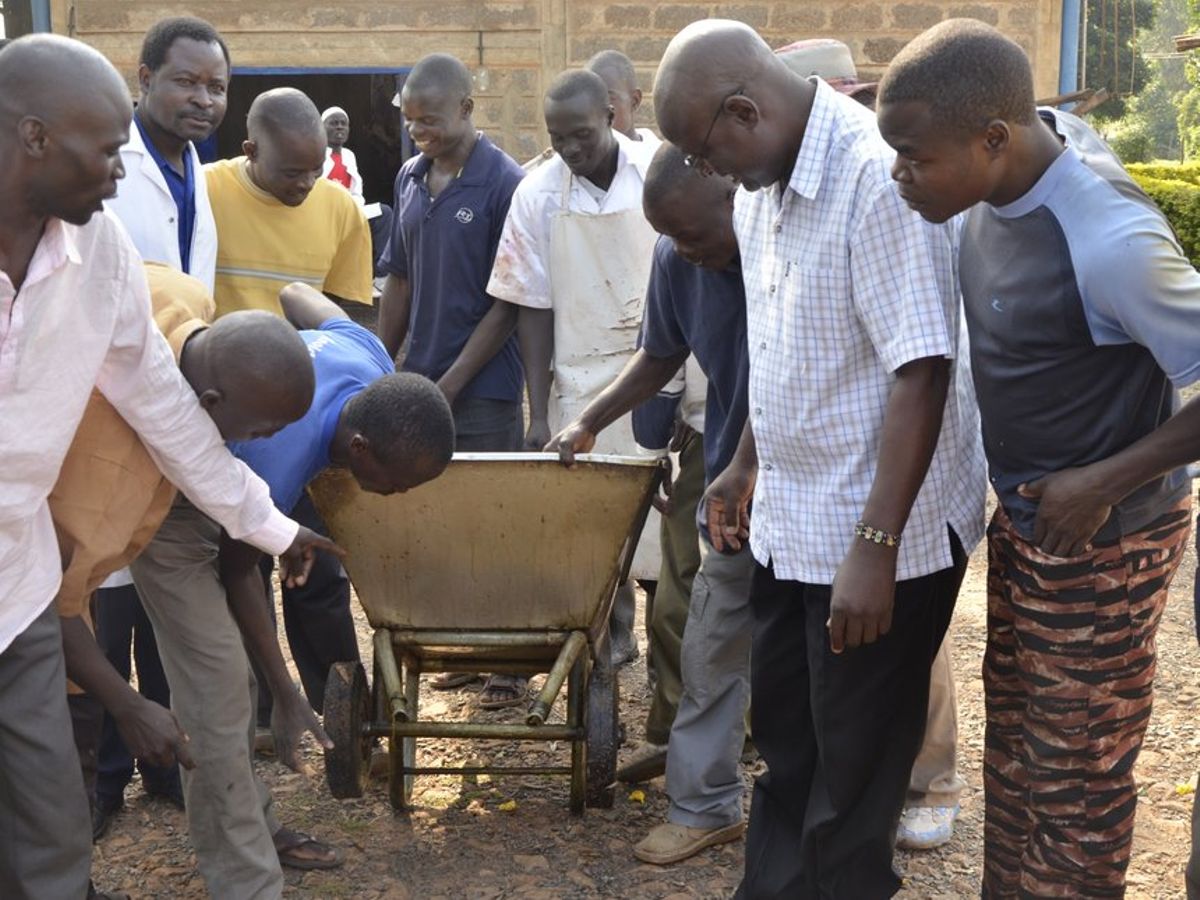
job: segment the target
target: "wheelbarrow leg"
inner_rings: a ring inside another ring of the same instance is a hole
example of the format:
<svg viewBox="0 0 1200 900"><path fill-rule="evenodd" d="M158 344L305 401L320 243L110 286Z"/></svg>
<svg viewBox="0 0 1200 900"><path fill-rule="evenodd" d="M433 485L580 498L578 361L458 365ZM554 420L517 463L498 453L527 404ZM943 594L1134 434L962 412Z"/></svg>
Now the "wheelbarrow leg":
<svg viewBox="0 0 1200 900"><path fill-rule="evenodd" d="M587 789L587 736L572 741L571 754L570 811L577 816L584 812ZM584 693L587 676L588 659L586 655L580 655L576 659L570 671L567 687L567 724L573 728L581 728L583 724Z"/></svg>
<svg viewBox="0 0 1200 900"><path fill-rule="evenodd" d="M417 738L407 737L391 738L389 758L389 797L392 809L397 812L406 812L410 809L414 776L405 773L403 768L412 768L415 764ZM405 702L408 713L409 721L416 721L419 717L420 663L415 657L406 657L404 661L404 680Z"/></svg>
<svg viewBox="0 0 1200 900"><path fill-rule="evenodd" d="M587 777L586 794L588 807L611 808L614 800L617 754L619 739L618 688L617 676L613 664L607 630L596 640L590 674L587 684L585 710L587 743L586 760Z"/></svg>

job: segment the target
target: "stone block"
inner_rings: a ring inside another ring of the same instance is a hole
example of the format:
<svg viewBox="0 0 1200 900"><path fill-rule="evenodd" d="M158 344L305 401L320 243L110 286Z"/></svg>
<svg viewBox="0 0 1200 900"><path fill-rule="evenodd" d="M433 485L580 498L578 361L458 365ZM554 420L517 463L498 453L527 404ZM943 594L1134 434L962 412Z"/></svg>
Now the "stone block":
<svg viewBox="0 0 1200 900"><path fill-rule="evenodd" d="M761 4L752 5L744 4L735 4L731 5L719 4L713 9L713 16L721 18L727 18L742 22L758 30L766 29L769 22L769 6Z"/></svg>
<svg viewBox="0 0 1200 900"><path fill-rule="evenodd" d="M863 42L863 50L866 57L870 62L881 64L887 64L908 41L887 37L881 38L870 38Z"/></svg>
<svg viewBox="0 0 1200 900"><path fill-rule="evenodd" d="M897 4L891 8L892 20L894 26L898 29L917 32L922 31L942 20L944 8L929 4Z"/></svg>
<svg viewBox="0 0 1200 900"><path fill-rule="evenodd" d="M826 9L816 5L788 3L777 3L772 5L772 10L770 22L772 29L791 35L785 42L802 39L826 28L828 14Z"/></svg>
<svg viewBox="0 0 1200 900"><path fill-rule="evenodd" d="M882 7L877 2L862 2L862 0L854 0L854 2L847 2L834 8L830 20L830 27L833 33L877 30L882 27L883 21Z"/></svg>
<svg viewBox="0 0 1200 900"><path fill-rule="evenodd" d="M621 30L646 30L650 28L651 22L651 8L646 5L620 4L607 7L604 11L604 23L606 27Z"/></svg>
<svg viewBox="0 0 1200 900"><path fill-rule="evenodd" d="M999 9L995 5L981 4L969 4L950 8L948 12L948 17L959 18L972 18L998 27L1000 19ZM1023 8L1027 10L1032 11L1028 6Z"/></svg>
<svg viewBox="0 0 1200 900"><path fill-rule="evenodd" d="M687 25L695 21L711 17L712 13L711 7L705 5L683 4L659 4L654 8L653 25L657 29L669 32L672 36Z"/></svg>

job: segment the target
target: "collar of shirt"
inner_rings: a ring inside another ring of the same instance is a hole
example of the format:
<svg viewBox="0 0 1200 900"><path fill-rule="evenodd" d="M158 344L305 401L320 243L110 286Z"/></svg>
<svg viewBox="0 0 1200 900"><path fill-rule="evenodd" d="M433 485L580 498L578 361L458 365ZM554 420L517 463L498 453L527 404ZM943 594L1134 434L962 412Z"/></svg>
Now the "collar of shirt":
<svg viewBox="0 0 1200 900"><path fill-rule="evenodd" d="M28 268L21 290L29 288L46 279L67 263L79 265L82 261L71 229L60 219L52 218L47 221ZM15 364L16 357L11 351L5 352L4 344L16 326L18 338L24 321L23 310L13 309L17 291L8 274L0 269L0 376L4 375L6 369Z"/></svg>
<svg viewBox="0 0 1200 900"><path fill-rule="evenodd" d="M184 167L183 173L178 172L167 160L150 138L139 118L135 113L133 120L147 152L159 167L177 210L177 227L180 256L183 271L190 272L190 262L192 235L195 219L195 184L191 144L185 145L182 156Z"/></svg>
<svg viewBox="0 0 1200 900"><path fill-rule="evenodd" d="M494 160L490 149L493 145L483 132L478 132L476 141L455 182L465 186L477 186L487 184L494 169ZM412 181L423 182L432 166L433 160L422 153L405 177Z"/></svg>
<svg viewBox="0 0 1200 900"><path fill-rule="evenodd" d="M190 185L192 181L192 171L190 153L190 144L185 146L183 156L185 172L181 173L172 166L153 142L140 120L140 117L135 114L133 120L141 136L143 144L147 152L155 161L163 172L165 177L173 177L182 182Z"/></svg>
<svg viewBox="0 0 1200 900"><path fill-rule="evenodd" d="M816 197L821 185L827 163L833 131L828 125L833 112L832 106L836 95L833 89L818 77L809 78L815 85L816 91L802 141L787 187L802 198L811 199Z"/></svg>
<svg viewBox="0 0 1200 900"><path fill-rule="evenodd" d="M1022 196L1004 206L993 206L994 212L1002 218L1009 219L1025 216L1043 205L1067 173L1083 162L1073 147L1067 146L1043 173L1036 183Z"/></svg>

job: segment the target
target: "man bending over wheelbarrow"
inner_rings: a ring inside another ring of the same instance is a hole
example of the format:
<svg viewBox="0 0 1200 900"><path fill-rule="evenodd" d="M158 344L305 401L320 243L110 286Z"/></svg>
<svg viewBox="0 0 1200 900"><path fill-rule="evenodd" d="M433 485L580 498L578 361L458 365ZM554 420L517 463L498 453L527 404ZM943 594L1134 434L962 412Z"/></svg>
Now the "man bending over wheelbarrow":
<svg viewBox="0 0 1200 900"><path fill-rule="evenodd" d="M280 293L285 318L299 329L313 363L316 382L313 403L304 417L268 438L233 444L231 450L266 481L277 508L292 508L311 479L331 464L348 468L364 490L384 494L408 490L441 474L452 454L454 431L449 407L435 384L415 374L395 373L392 358L374 335L350 321L338 306L307 285L291 284ZM252 680L238 633L227 629L196 653L190 695L195 705L193 722L185 720L195 767L186 799L192 842L213 896L281 896L280 857L297 868L325 868L341 863L337 852L303 834L278 827L269 793L253 774L250 758ZM154 543L132 567L138 588L197 608L228 603L277 700L295 693L267 609L257 550L231 539L197 510L177 507ZM298 742L307 729L325 746L331 746L307 705L276 703L272 719L277 755L286 764L298 766Z"/></svg>

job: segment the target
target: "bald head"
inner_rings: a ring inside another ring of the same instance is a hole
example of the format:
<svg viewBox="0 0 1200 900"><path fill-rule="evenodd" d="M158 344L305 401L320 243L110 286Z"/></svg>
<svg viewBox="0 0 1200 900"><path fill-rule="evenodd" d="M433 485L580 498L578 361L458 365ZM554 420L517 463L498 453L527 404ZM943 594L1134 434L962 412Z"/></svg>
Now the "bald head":
<svg viewBox="0 0 1200 900"><path fill-rule="evenodd" d="M315 386L315 379L310 356L300 334L285 320L265 310L228 313L187 343L181 368L226 440L243 440L267 435L302 417L311 404Z"/></svg>
<svg viewBox="0 0 1200 900"><path fill-rule="evenodd" d="M634 140L640 140L634 124L634 116L642 101L643 95L637 84L636 72L630 59L624 54L615 50L604 50L592 57L586 65L586 69L598 75L606 85L609 102L614 111L613 128Z"/></svg>
<svg viewBox="0 0 1200 900"><path fill-rule="evenodd" d="M471 96L472 91L472 82L470 73L465 64L456 57L443 53L433 53L420 59L405 79L402 96L406 94L427 93L450 97L456 102Z"/></svg>
<svg viewBox="0 0 1200 900"><path fill-rule="evenodd" d="M547 90L545 98L548 103L558 103L577 102L595 111L605 111L609 105L608 89L605 83L596 73L583 69L567 70L557 76Z"/></svg>
<svg viewBox="0 0 1200 900"><path fill-rule="evenodd" d="M320 114L309 97L297 89L284 87L270 90L258 95L251 105L247 119L247 131L251 140L258 141L280 137L286 135L304 137L324 133Z"/></svg>
<svg viewBox="0 0 1200 900"><path fill-rule="evenodd" d="M784 178L799 149L816 87L790 70L753 29L743 23L730 20L710 19L690 24L672 39L665 52L654 84L654 101L657 120L664 137L691 156L721 173L737 176L750 191Z"/></svg>
<svg viewBox="0 0 1200 900"><path fill-rule="evenodd" d="M643 209L647 219L656 231L672 239L679 255L693 264L720 270L728 267L737 255L737 244L732 223L733 199L738 185L730 178L714 175L705 175L697 168L687 165L684 154L678 147L664 142L658 149L647 172L643 192Z"/></svg>
<svg viewBox="0 0 1200 900"><path fill-rule="evenodd" d="M117 152L127 140L133 108L124 80L100 53L81 42L54 35L34 35L11 41L0 56L0 194L6 198L0 216L56 217L77 225L85 224L102 206L102 201L115 194L117 180L125 175Z"/></svg>
<svg viewBox="0 0 1200 900"><path fill-rule="evenodd" d="M654 84L654 99L656 116L668 140L673 140L665 122L675 125L687 107L700 106L711 109L720 97L757 80L765 73L785 68L784 64L758 34L746 24L731 20L709 19L692 23L679 32L666 47Z"/></svg>
<svg viewBox="0 0 1200 900"><path fill-rule="evenodd" d="M317 108L305 94L293 88L277 88L258 95L252 104L247 119L248 140L242 145L249 162L249 175L255 185L287 206L296 207L302 204L321 177L328 142L326 131Z"/></svg>

